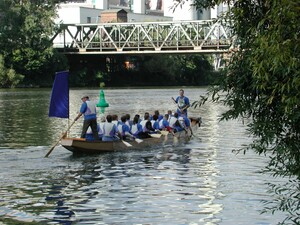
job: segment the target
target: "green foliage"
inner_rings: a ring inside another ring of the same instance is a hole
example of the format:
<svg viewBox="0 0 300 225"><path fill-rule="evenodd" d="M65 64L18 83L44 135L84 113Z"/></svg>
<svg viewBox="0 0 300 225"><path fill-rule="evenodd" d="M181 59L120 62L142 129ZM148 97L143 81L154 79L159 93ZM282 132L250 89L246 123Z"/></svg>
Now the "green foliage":
<svg viewBox="0 0 300 225"><path fill-rule="evenodd" d="M4 60L2 55L0 55L0 87L3 88L9 88L17 86L19 83L25 77L22 75L18 74L12 69L7 69L4 64Z"/></svg>
<svg viewBox="0 0 300 225"><path fill-rule="evenodd" d="M158 56L145 58L143 62L142 63L142 71L148 76L145 76L145 80L144 81L148 83L154 85L158 83L155 81L163 82L165 85L174 83L178 69L178 64L174 61L173 56L167 55L160 55Z"/></svg>
<svg viewBox="0 0 300 225"><path fill-rule="evenodd" d="M1 16L0 21L0 52L4 57L6 67L15 69L14 70L18 73L25 75L24 82L31 83L37 83L41 81L49 80L55 71L51 68L56 68L58 67L49 65L55 60L57 54L52 47L52 44L49 39L52 35L55 28L55 25L53 21L56 11L56 3L61 1L55 0L50 0L46 1L38 0L19 1L3 0L0 3L0 12ZM62 69L66 69L66 64L64 63L59 67Z"/></svg>
<svg viewBox="0 0 300 225"><path fill-rule="evenodd" d="M300 191L299 182L297 179L293 179L288 181L288 182L281 186L269 183L269 185L271 189L270 193L273 197L274 200L272 202L268 201L265 201L265 208L262 213L266 213L271 212L273 215L277 210L281 211L286 212L288 215L281 224L283 225L292 223L295 224L300 224L299 209L300 204L299 199L299 195Z"/></svg>
<svg viewBox="0 0 300 225"><path fill-rule="evenodd" d="M149 78L148 82L152 82L159 81L160 84L168 85L185 85L194 86L203 85L207 85L209 81L209 75L213 73L213 69L206 57L202 55L162 55L160 56L150 57L142 63L142 71L147 74Z"/></svg>
<svg viewBox="0 0 300 225"><path fill-rule="evenodd" d="M300 102L300 49L299 44L300 5L299 1L258 1L242 0L233 2L227 17L232 22L232 29L239 41L238 49L233 54L226 72L220 79L220 85L210 89L209 93L212 101L220 102L229 107L229 110L222 115L222 119L251 118L247 123L249 133L254 136L254 141L245 149L253 149L259 154L267 154L271 158L266 170L277 176L292 177L298 182L297 194L292 198L279 198L278 204L283 206L274 209L290 212L289 220L299 225L299 199L300 159L300 112L299 108ZM200 105L209 100L207 95L193 105ZM203 1L194 0L198 6L203 6ZM204 1L207 2L214 5L214 1Z"/></svg>

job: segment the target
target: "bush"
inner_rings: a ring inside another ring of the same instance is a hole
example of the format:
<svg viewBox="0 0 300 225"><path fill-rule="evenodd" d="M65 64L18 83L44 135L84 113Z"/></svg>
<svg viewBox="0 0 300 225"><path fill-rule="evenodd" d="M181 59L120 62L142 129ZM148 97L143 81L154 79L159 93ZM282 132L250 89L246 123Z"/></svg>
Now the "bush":
<svg viewBox="0 0 300 225"><path fill-rule="evenodd" d="M0 87L5 88L11 88L16 86L23 80L24 76L16 73L14 69L11 68L9 69L6 68L4 63L4 59L2 55L0 55Z"/></svg>

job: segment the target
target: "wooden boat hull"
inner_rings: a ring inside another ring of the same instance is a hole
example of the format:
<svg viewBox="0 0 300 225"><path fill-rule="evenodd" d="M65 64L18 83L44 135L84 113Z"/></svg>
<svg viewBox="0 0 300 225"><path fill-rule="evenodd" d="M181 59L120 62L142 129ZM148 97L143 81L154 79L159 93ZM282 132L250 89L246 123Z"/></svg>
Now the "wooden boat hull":
<svg viewBox="0 0 300 225"><path fill-rule="evenodd" d="M174 134L176 135L174 136L170 134L166 135L162 135L158 138L154 137L143 139L143 142L139 143L133 140L125 141L132 145L129 147L120 140L111 142L101 141L87 141L81 138L63 138L61 141L61 145L68 150L74 153L84 153L91 154L96 153L120 151L135 150L140 150L151 147L156 147L168 144L170 144L189 141L191 135L190 131L188 132L182 131ZM191 122L193 130L194 130L201 125L201 119L199 118Z"/></svg>
<svg viewBox="0 0 300 225"><path fill-rule="evenodd" d="M134 141L125 141L133 146L128 147L121 141L114 141L110 142L100 141L86 141L85 139L75 138L65 138L61 140L61 145L68 150L74 153L97 153L106 152L121 151L137 149L142 149L147 147L154 146L161 144L162 142L161 138L151 138L143 139L143 142L139 143L138 143Z"/></svg>

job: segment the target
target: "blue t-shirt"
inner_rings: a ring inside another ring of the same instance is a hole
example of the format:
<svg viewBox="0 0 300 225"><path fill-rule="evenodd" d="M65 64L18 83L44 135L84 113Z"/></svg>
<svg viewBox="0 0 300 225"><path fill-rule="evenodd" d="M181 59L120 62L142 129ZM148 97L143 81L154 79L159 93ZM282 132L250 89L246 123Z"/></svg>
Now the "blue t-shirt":
<svg viewBox="0 0 300 225"><path fill-rule="evenodd" d="M160 124L159 128L162 129L169 127L169 121L165 119L163 119L163 120L159 122L159 126Z"/></svg>
<svg viewBox="0 0 300 225"><path fill-rule="evenodd" d="M183 96L184 97L178 96L175 101L176 102L178 106L177 112L180 116L181 114L180 109L184 108L185 107L190 105L189 99L187 97ZM184 112L184 114L188 115L187 114L187 109L185 109Z"/></svg>
<svg viewBox="0 0 300 225"><path fill-rule="evenodd" d="M87 102L83 102L81 106L80 111L84 116L84 120L96 119L96 105L93 103L89 101L85 101Z"/></svg>
<svg viewBox="0 0 300 225"><path fill-rule="evenodd" d="M137 135L143 131L142 126L142 125L138 123L136 124L132 124L132 126L130 127L130 131L135 137L139 136Z"/></svg>
<svg viewBox="0 0 300 225"><path fill-rule="evenodd" d="M122 123L118 126L121 126L121 130L119 130L122 135L122 137L123 135L124 137L126 132L130 133L130 129L128 125L124 123L120 122Z"/></svg>
<svg viewBox="0 0 300 225"><path fill-rule="evenodd" d="M159 122L157 121L152 120L151 122L152 124L153 129L158 130L159 128Z"/></svg>
<svg viewBox="0 0 300 225"><path fill-rule="evenodd" d="M183 116L186 127L190 127L190 121L188 117L184 116Z"/></svg>
<svg viewBox="0 0 300 225"><path fill-rule="evenodd" d="M103 127L103 135L102 140L105 141L113 141L118 139L114 136L116 136L118 132L118 129L116 125L112 123L106 122L105 123Z"/></svg>

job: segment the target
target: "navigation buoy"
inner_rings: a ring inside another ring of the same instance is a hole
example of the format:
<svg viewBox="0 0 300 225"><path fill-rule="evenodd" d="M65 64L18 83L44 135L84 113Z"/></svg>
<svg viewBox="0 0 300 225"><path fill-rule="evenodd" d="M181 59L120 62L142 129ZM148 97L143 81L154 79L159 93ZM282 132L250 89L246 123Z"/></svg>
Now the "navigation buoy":
<svg viewBox="0 0 300 225"><path fill-rule="evenodd" d="M106 107L109 107L109 105L106 101L105 99L105 95L103 90L100 90L100 96L98 104L95 106L100 107L101 114L102 113L104 113Z"/></svg>

